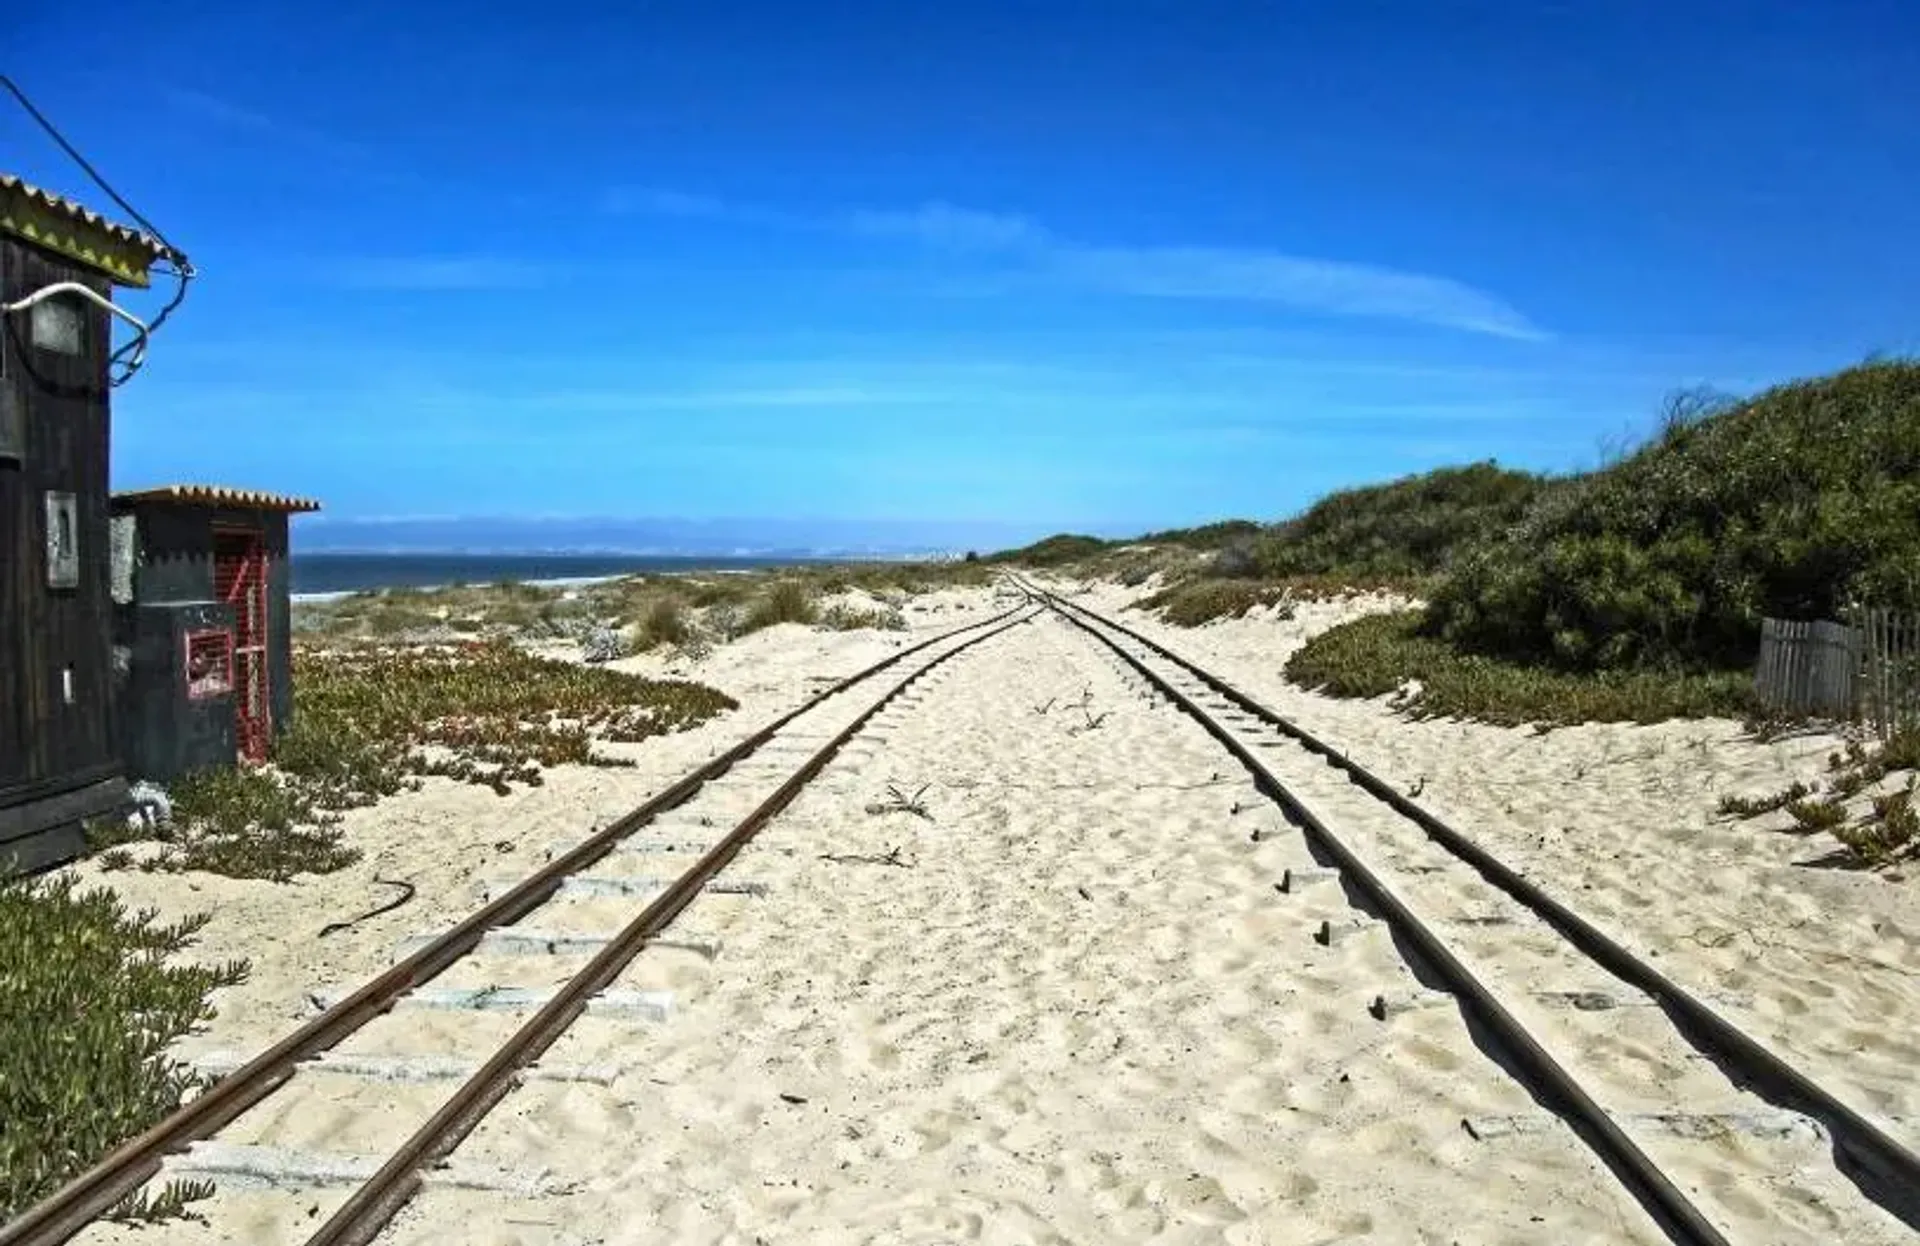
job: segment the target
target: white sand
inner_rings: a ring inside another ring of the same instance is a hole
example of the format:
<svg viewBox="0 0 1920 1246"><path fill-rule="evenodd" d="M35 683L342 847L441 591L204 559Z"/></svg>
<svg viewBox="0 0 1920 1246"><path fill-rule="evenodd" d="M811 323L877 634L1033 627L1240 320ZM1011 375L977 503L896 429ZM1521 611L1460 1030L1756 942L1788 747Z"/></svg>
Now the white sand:
<svg viewBox="0 0 1920 1246"><path fill-rule="evenodd" d="M1745 995L1751 1005L1724 1008L1732 1020L1920 1149L1920 890L1910 878L1808 865L1840 849L1831 836L1783 833L1793 822L1784 812L1743 822L1715 813L1722 795L1767 795L1796 780L1817 784L1842 738L1820 733L1759 745L1733 720L1702 720L1655 725L1591 724L1548 732L1440 720L1412 721L1392 711L1388 699L1338 700L1303 691L1283 679L1284 660L1311 635L1358 610L1388 608L1389 598L1307 605L1293 621L1225 620L1197 629L1174 628L1122 607L1139 598L1128 590L1102 585L1079 599L1211 669L1404 790L1424 780L1420 801L1691 990Z"/></svg>
<svg viewBox="0 0 1920 1246"><path fill-rule="evenodd" d="M1415 985L1389 940L1370 934L1321 947L1309 937L1320 921L1350 915L1336 888L1276 895L1281 872L1311 863L1300 843L1200 729L1139 697L1092 644L1049 619L1020 628L945 667L825 774L729 873L768 884L765 897L703 896L675 933L720 942L719 955L650 949L617 986L678 993L666 1024L589 1015L546 1058L550 1067L620 1065L612 1084L531 1082L514 1093L461 1149L462 1162L554 1175L570 1192L539 1197L432 1187L388 1234L391 1241L1202 1243L1664 1241L1657 1228L1568 1130L1475 1142L1460 1119L1533 1112L1530 1098L1475 1046L1452 1006L1374 1022L1365 1003ZM1378 703L1333 701L1294 690L1278 676L1286 651L1350 608L1323 606L1290 623L1243 621L1191 631L1144 626L1401 784L1426 777L1423 801L1534 875L1686 985L1751 996L1743 1023L1875 1113L1911 1118L1916 999L1912 888L1787 866L1812 845L1710 817L1723 790L1762 791L1814 773L1830 743L1741 744L1734 723L1525 732L1397 719ZM252 1051L288 1029L311 989L351 987L387 964L400 936L447 925L474 906L473 883L522 875L548 842L570 842L803 697L813 676L845 675L911 637L781 626L721 648L701 664L644 656L620 665L705 679L740 697L743 709L697 731L632 747L638 770L551 771L547 787L505 798L446 782L353 815L347 829L370 859L343 873L288 886L120 873L106 881L169 914L215 907L196 956L251 956L256 977L222 996L223 1016L184 1047ZM225 1140L372 1154L406 1136L453 1083L371 1092L362 1079L303 1073L302 1082L237 1122ZM346 1045L356 1053L480 1053L514 1018L410 1012L383 1018ZM208 1207L217 1227L252 1241L298 1241L341 1196L226 1192ZM607 933L635 906L591 897L557 903L525 924L549 932ZM992 613L984 591L919 597L907 612L918 633ZM420 885L413 905L323 941L311 931L383 901L374 873ZM95 1228L80 1240L201 1241L205 1227ZM924 794L932 819L866 812L892 785ZM502 956L460 966L445 984L483 986L507 970ZM745 797L718 787L702 804L737 815ZM556 982L585 957L560 955L539 966ZM1139 592L1101 589L1085 600L1108 609Z"/></svg>

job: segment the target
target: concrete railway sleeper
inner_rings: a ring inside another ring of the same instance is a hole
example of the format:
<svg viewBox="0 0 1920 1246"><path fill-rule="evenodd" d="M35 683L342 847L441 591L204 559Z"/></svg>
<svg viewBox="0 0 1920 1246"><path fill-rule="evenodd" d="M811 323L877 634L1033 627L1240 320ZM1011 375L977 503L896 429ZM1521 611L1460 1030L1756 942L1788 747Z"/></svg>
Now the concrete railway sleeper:
<svg viewBox="0 0 1920 1246"><path fill-rule="evenodd" d="M1920 1160L1886 1133L1529 882L1347 758L1189 661L1131 629L1023 582L1024 586L1103 646L1148 696L1171 701L1229 749L1299 830L1320 866L1275 881L1280 894L1303 896L1340 883L1351 899L1312 930L1317 941L1390 936L1433 989L1382 993L1370 1009L1384 1025L1406 1010L1456 1001L1504 1065L1547 1107L1567 1121L1675 1242L1909 1242L1920 1225ZM1504 1117L1461 1121L1467 1133L1489 1145L1523 1145L1540 1121Z"/></svg>
<svg viewBox="0 0 1920 1246"><path fill-rule="evenodd" d="M715 877L870 721L946 660L1035 616L1031 603L919 642L826 688L578 844L558 850L544 867L516 885L485 887L483 906L446 932L404 942L394 967L338 1001L320 1001L321 1011L275 1045L232 1070L168 1118L119 1147L71 1183L0 1229L0 1246L47 1246L68 1240L155 1175L220 1173L240 1181L264 1174L329 1182L366 1181L312 1238L313 1242L369 1242L418 1187L423 1166L439 1162L529 1070L528 1066L587 1008L661 1018L672 1008L669 992L607 990L642 949L658 945L712 960L717 941L659 937L701 895L754 897L752 882ZM387 1162L369 1174L358 1164L212 1140L305 1070L367 1076L391 1088L461 1081L459 1088ZM465 1063L439 1052L434 1058L330 1056L333 1048L378 1019L407 1004L458 1013L534 1014L483 1062ZM489 972L480 987L428 986L438 978L456 978L484 957L522 954L529 931L513 927L532 914L581 897L616 909L623 924L613 934L546 936L550 955L593 955L560 986L501 986ZM646 853L650 862L686 866L676 877L601 877L586 872L645 846L672 849L683 855ZM857 711L845 699L859 685L903 664L909 673ZM761 797L747 811L711 809L685 821L675 811L697 800L702 808L738 798L737 787ZM745 760L792 750L783 781L767 792L776 772ZM558 1080L595 1081L602 1070L540 1070ZM467 1173L451 1179L512 1185L512 1174ZM633 839L644 829L675 842L647 845ZM643 910L628 921L635 895L648 897Z"/></svg>

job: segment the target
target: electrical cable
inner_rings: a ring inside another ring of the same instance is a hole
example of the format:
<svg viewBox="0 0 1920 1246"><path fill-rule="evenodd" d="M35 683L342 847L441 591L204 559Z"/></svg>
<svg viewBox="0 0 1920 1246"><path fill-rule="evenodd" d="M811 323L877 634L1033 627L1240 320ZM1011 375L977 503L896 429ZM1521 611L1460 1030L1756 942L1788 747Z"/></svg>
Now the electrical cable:
<svg viewBox="0 0 1920 1246"><path fill-rule="evenodd" d="M198 273L188 257L171 243L157 227L115 190L93 166L71 144L8 76L0 73L0 83L66 154L129 216L159 245L168 270L177 280L173 296L154 318L140 337L123 345L109 357L108 366L122 365L119 374L108 379L114 388L125 383L143 364L145 343L184 299L188 283ZM134 359L123 363L123 357L134 351Z"/></svg>

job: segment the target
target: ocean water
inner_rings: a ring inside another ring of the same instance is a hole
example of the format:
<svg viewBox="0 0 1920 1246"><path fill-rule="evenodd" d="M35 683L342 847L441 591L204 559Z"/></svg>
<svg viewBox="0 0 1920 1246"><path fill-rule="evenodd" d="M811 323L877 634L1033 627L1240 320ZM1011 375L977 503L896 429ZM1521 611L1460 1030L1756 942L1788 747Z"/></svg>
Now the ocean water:
<svg viewBox="0 0 1920 1246"><path fill-rule="evenodd" d="M766 557L495 554L420 554L296 553L291 558L291 592L296 595L332 594L386 588L412 588L511 581L541 581L648 573L747 569L832 560Z"/></svg>

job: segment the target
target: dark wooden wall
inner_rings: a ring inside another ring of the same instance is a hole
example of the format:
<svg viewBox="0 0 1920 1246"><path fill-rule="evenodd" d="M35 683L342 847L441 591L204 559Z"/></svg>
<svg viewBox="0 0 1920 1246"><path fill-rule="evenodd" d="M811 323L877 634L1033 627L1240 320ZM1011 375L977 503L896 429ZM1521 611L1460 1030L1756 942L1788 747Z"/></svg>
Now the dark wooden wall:
<svg viewBox="0 0 1920 1246"><path fill-rule="evenodd" d="M28 315L0 317L6 384L23 421L25 458L20 463L0 458L0 846L16 835L32 833L30 804L119 777L110 654L112 619L109 582L107 357L111 340L107 313L89 305L85 312L85 351L76 357L34 347ZM105 296L111 293L107 281L28 245L0 235L0 301L14 301L54 281L79 281ZM79 583L72 589L51 589L47 583L45 493L52 490L76 495ZM73 670L73 700L65 700L62 671ZM76 805L72 799L46 806L66 817Z"/></svg>

